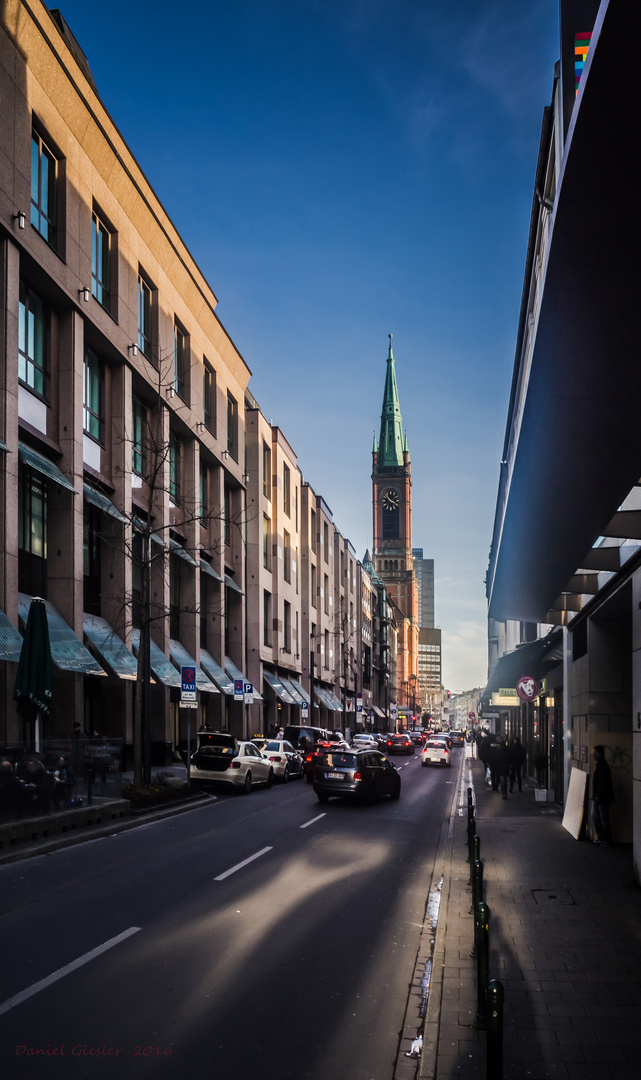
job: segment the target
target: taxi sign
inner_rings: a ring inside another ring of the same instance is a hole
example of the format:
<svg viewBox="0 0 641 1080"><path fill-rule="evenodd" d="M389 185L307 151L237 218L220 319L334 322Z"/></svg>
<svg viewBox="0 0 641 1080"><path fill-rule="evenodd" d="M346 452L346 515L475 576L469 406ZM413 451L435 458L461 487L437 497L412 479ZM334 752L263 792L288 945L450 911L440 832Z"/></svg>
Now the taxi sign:
<svg viewBox="0 0 641 1080"><path fill-rule="evenodd" d="M196 671L194 665L183 665L181 668L181 704L192 703L196 703Z"/></svg>

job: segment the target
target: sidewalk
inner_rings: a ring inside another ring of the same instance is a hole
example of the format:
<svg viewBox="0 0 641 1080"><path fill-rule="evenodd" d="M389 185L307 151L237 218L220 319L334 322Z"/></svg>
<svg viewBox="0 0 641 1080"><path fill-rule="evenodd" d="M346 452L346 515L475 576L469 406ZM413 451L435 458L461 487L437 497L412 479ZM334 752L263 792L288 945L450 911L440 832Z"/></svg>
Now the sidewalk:
<svg viewBox="0 0 641 1080"><path fill-rule="evenodd" d="M443 980L435 979L428 1012L426 1034L433 1044L425 1047L419 1069L421 1080L486 1077L485 1033L473 1029L477 1001L475 965L469 954L474 941L467 855L467 787L474 787L480 852L484 873L484 898L490 909L490 979L500 979L504 989L503 1080L638 1080L641 1071L641 890L633 885L630 846L607 848L574 839L561 825L561 815L553 806L536 802L532 786L508 796L507 802L485 784L482 764L466 757L453 824L445 851L443 897L436 938L435 961Z"/></svg>

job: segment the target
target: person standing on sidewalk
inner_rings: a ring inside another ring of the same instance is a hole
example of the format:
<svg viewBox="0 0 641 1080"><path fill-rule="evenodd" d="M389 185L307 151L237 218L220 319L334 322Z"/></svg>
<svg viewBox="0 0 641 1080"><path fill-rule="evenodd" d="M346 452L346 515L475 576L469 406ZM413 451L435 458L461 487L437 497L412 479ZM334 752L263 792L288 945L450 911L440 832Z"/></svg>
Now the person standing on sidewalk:
<svg viewBox="0 0 641 1080"><path fill-rule="evenodd" d="M610 768L605 759L604 745L600 744L594 746L593 757L596 764L592 782L593 820L593 825L597 835L595 843L605 846L612 846L612 836L610 824L610 805L614 800L614 792Z"/></svg>
<svg viewBox="0 0 641 1080"><path fill-rule="evenodd" d="M495 765L497 781L500 785L501 794L503 799L507 799L508 776L510 771L509 754L507 742L498 736L497 740L495 754Z"/></svg>
<svg viewBox="0 0 641 1080"><path fill-rule="evenodd" d="M510 793L513 792L515 780L518 782L518 790L522 792L522 776L521 771L525 761L526 754L525 750L518 737L514 737L511 743L508 751L509 763L509 771Z"/></svg>

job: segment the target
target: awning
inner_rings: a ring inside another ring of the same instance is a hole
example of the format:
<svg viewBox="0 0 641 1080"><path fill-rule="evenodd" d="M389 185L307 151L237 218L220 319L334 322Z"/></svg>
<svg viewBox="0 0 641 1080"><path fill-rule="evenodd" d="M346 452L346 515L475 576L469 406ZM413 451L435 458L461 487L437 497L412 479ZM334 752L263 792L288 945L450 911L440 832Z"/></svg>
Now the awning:
<svg viewBox="0 0 641 1080"><path fill-rule="evenodd" d="M139 518L135 516L132 519L132 523L135 530L140 533L145 533L147 529L146 523ZM159 546L164 548L167 546L163 538L157 533L152 532L150 535L151 540Z"/></svg>
<svg viewBox="0 0 641 1080"><path fill-rule="evenodd" d="M326 691L323 690L315 686L314 689L314 694L320 704L324 706L329 711L334 711L334 707L333 705L327 696Z"/></svg>
<svg viewBox="0 0 641 1080"><path fill-rule="evenodd" d="M342 703L335 693L331 690L325 690L324 692L327 699L329 700L331 709L334 711L343 711L343 707Z"/></svg>
<svg viewBox="0 0 641 1080"><path fill-rule="evenodd" d="M6 661L18 663L22 645L22 638L19 632L14 627L4 612L0 609L0 661Z"/></svg>
<svg viewBox="0 0 641 1080"><path fill-rule="evenodd" d="M225 656L225 669L228 675L234 680L242 679L245 683L249 681L229 658ZM258 688L254 685L253 692L253 696L255 700L263 700L262 695L258 692Z"/></svg>
<svg viewBox="0 0 641 1080"><path fill-rule="evenodd" d="M169 538L169 545L171 552L193 567L197 567L198 564L185 548L172 538Z"/></svg>
<svg viewBox="0 0 641 1080"><path fill-rule="evenodd" d="M59 669L89 675L106 676L106 672L87 649L55 608L49 601L45 601L52 659ZM18 593L20 618L26 623L32 598L28 594Z"/></svg>
<svg viewBox="0 0 641 1080"><path fill-rule="evenodd" d="M538 680L563 661L563 642L561 630L554 630L544 638L527 644L499 658L492 671L484 692L484 697L504 687L514 688L521 677L530 676Z"/></svg>
<svg viewBox="0 0 641 1080"><path fill-rule="evenodd" d="M89 614L83 613L83 627L85 635L94 648L106 662L115 675L122 679L136 680L138 665L137 659L111 627L103 618Z"/></svg>
<svg viewBox="0 0 641 1080"><path fill-rule="evenodd" d="M128 519L120 512L108 497L86 483L83 486L84 497L93 505L120 522L127 523Z"/></svg>
<svg viewBox="0 0 641 1080"><path fill-rule="evenodd" d="M170 660L151 638L150 641L150 665L152 671L157 680L167 686L181 689L181 681L180 674L173 665ZM132 630L132 643L136 654L139 650L140 636L140 631L137 627Z"/></svg>
<svg viewBox="0 0 641 1080"><path fill-rule="evenodd" d="M300 696L309 706L310 702L310 697L308 693L300 683L299 681L294 679L289 680Z"/></svg>
<svg viewBox="0 0 641 1080"><path fill-rule="evenodd" d="M172 661L179 670L183 666L194 667L196 675L196 687L200 692L219 693L218 688L212 683L189 655L187 651L178 640L170 639L170 656Z"/></svg>
<svg viewBox="0 0 641 1080"><path fill-rule="evenodd" d="M234 691L233 681L204 648L200 649L200 660L202 668L223 694L229 695L233 695Z"/></svg>
<svg viewBox="0 0 641 1080"><path fill-rule="evenodd" d="M7 452L7 453L11 452L9 448L4 442L1 438L0 440L0 451Z"/></svg>
<svg viewBox="0 0 641 1080"><path fill-rule="evenodd" d="M200 566L201 572L205 572L209 576L219 582L222 582L222 578L213 568L207 561L201 558L200 561Z"/></svg>
<svg viewBox="0 0 641 1080"><path fill-rule="evenodd" d="M385 715L384 711L379 708L378 706L374 705L372 707L373 712L380 718L385 719Z"/></svg>
<svg viewBox="0 0 641 1080"><path fill-rule="evenodd" d="M271 688L279 699L286 704L296 704L294 697L289 692L278 678L269 672L263 670L263 677L265 681Z"/></svg>
<svg viewBox="0 0 641 1080"><path fill-rule="evenodd" d="M225 575L224 580L226 585L243 596L243 590L229 575Z"/></svg>
<svg viewBox="0 0 641 1080"><path fill-rule="evenodd" d="M56 465L50 460L24 444L19 442L18 446L19 450L19 456L23 463L34 469L68 490L76 495L76 490L73 485Z"/></svg>
<svg viewBox="0 0 641 1080"><path fill-rule="evenodd" d="M305 700L295 687L291 679L280 678L284 687L290 694L293 699L295 704L299 705L305 703Z"/></svg>

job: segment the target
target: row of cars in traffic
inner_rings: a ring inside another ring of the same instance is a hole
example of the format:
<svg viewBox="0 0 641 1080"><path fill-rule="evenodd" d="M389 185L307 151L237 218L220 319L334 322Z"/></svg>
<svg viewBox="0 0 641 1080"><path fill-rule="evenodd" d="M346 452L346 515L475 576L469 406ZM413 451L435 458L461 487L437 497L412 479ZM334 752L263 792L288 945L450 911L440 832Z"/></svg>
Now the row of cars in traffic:
<svg viewBox="0 0 641 1080"><path fill-rule="evenodd" d="M331 795L358 797L372 803L385 794L399 799L401 788L400 774L388 757L397 754L414 754L417 746L421 748L423 766L435 762L451 765L452 736L442 733L437 735L382 733L358 733L349 744L340 732L309 726L289 726L276 738L257 736L245 742L226 732L199 732L199 744L190 761L190 779L203 788L224 784L247 794L256 786L271 787L276 779L286 783L292 779L305 777L313 786L320 802L326 802Z"/></svg>

